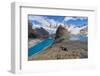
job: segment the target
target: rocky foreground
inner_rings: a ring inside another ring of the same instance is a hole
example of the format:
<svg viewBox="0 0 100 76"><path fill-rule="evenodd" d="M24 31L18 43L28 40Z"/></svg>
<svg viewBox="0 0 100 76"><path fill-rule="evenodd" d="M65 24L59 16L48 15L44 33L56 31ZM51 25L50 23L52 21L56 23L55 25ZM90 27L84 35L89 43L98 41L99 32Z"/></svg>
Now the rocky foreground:
<svg viewBox="0 0 100 76"><path fill-rule="evenodd" d="M50 47L39 53L32 56L28 58L29 61L34 60L48 60L63 59L77 59L84 58L88 58L88 53L87 42L75 41L68 41L61 43L57 43Z"/></svg>

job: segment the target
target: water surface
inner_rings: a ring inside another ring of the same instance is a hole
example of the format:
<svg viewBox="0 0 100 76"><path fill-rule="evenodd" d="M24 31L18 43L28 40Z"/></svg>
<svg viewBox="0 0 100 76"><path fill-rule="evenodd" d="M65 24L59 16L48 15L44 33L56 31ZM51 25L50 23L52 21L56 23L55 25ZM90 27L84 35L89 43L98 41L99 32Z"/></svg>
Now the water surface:
<svg viewBox="0 0 100 76"><path fill-rule="evenodd" d="M44 50L45 49L52 45L54 43L54 39L50 38L48 38L44 40L39 43L28 49L28 56L32 56L32 55Z"/></svg>

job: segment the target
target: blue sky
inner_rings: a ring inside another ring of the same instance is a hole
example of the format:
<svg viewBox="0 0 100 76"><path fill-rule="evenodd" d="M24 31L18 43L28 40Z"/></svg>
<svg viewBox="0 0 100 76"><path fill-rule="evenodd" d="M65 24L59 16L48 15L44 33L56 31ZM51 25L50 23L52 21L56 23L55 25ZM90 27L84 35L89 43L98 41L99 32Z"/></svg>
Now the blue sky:
<svg viewBox="0 0 100 76"><path fill-rule="evenodd" d="M55 21L62 22L63 21L65 17L63 16L44 16L49 19L54 19Z"/></svg>
<svg viewBox="0 0 100 76"><path fill-rule="evenodd" d="M39 16L29 15L28 17L30 21L31 19L33 25L34 24L44 24L48 25L48 23L49 21L52 25L58 23L62 23L66 24L70 26L71 25L77 26L81 26L88 25L88 18L86 17L72 16Z"/></svg>
<svg viewBox="0 0 100 76"><path fill-rule="evenodd" d="M69 25L73 25L80 26L88 25L88 19L83 17L73 17L73 19L71 19L65 22L66 23Z"/></svg>

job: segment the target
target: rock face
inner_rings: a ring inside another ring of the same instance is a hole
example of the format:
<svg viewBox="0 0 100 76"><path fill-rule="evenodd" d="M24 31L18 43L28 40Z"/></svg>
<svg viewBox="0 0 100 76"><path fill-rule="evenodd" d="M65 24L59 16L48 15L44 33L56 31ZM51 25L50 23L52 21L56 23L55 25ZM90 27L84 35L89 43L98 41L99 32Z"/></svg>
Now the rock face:
<svg viewBox="0 0 100 76"><path fill-rule="evenodd" d="M32 24L29 20L28 22L28 33L29 35L32 31Z"/></svg>
<svg viewBox="0 0 100 76"><path fill-rule="evenodd" d="M36 28L35 31L37 36L41 38L48 38L49 36L49 32L47 31L42 27L40 28Z"/></svg>
<svg viewBox="0 0 100 76"><path fill-rule="evenodd" d="M56 40L58 42L60 42L64 40L69 40L69 33L67 29L60 25L57 30L56 33L55 41Z"/></svg>
<svg viewBox="0 0 100 76"><path fill-rule="evenodd" d="M32 23L29 22L28 25L28 37L31 38L48 38L49 36L49 32L44 29L43 27L39 28L32 29Z"/></svg>

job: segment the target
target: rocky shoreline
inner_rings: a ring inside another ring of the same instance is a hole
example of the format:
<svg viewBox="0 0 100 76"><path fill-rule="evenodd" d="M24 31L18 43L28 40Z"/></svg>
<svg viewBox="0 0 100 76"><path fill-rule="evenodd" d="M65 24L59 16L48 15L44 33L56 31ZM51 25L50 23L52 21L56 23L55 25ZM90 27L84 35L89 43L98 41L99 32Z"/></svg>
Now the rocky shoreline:
<svg viewBox="0 0 100 76"><path fill-rule="evenodd" d="M28 48L30 48L35 45L41 41L40 39L28 39Z"/></svg>

